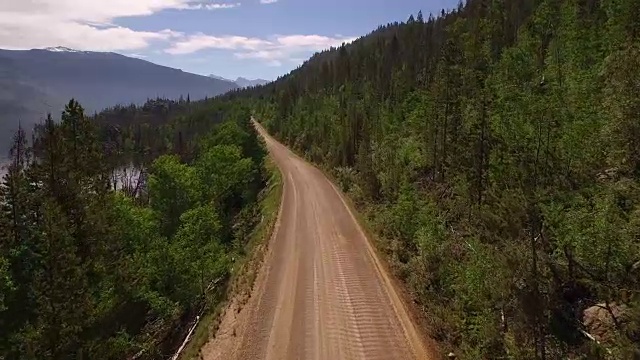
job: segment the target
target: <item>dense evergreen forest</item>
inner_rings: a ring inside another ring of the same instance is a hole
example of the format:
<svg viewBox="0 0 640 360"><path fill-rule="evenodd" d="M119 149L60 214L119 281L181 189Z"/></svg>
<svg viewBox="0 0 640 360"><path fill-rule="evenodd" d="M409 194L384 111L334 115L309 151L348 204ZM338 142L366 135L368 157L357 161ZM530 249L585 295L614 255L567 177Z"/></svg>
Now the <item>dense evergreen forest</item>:
<svg viewBox="0 0 640 360"><path fill-rule="evenodd" d="M183 339L185 324L203 309L211 307L223 296L234 259L241 255L250 232L260 219L257 201L265 180L263 161L265 152L250 121L250 112L240 104L216 101L193 103L187 100L171 101L156 99L140 107L117 107L88 118L76 100L68 103L59 124L50 119L36 128L30 140L21 129L14 137L8 170L0 189L0 359L165 359Z"/></svg>
<svg viewBox="0 0 640 360"><path fill-rule="evenodd" d="M259 118L280 139L332 173L356 204L379 239L378 244L424 314L433 336L464 359L640 359L640 1L631 0L471 0L448 13L412 16L405 22L386 25L352 43L317 54L290 74L267 86L229 95L228 99L252 99Z"/></svg>

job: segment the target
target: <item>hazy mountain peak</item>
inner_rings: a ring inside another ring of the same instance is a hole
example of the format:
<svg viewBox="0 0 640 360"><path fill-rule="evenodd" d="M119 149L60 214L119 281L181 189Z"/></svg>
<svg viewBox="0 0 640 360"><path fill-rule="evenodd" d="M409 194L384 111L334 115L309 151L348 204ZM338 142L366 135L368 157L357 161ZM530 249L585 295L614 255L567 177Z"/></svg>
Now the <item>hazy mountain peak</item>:
<svg viewBox="0 0 640 360"><path fill-rule="evenodd" d="M231 80L217 75L211 74L208 76L215 79L233 82L238 85L238 87L242 88L262 85L266 84L270 82L269 80L259 79L248 79L243 77L239 77L235 80Z"/></svg>
<svg viewBox="0 0 640 360"><path fill-rule="evenodd" d="M211 75L207 75L211 78L217 79L220 80L233 82L235 81L219 76L218 76L214 74L209 74Z"/></svg>
<svg viewBox="0 0 640 360"><path fill-rule="evenodd" d="M242 77L238 77L235 81L236 84L240 87L247 87L263 85L269 83L270 81L262 79L247 79Z"/></svg>
<svg viewBox="0 0 640 360"><path fill-rule="evenodd" d="M49 113L59 116L70 99L75 97L89 114L115 105L142 104L148 99L159 98L175 99L189 97L193 101L209 97L213 97L238 88L235 82L218 80L114 53L82 51L59 46L44 49L22 50L0 50L0 154L6 154L6 145L10 143L12 135L21 119L24 128L30 129L33 124L41 120Z"/></svg>

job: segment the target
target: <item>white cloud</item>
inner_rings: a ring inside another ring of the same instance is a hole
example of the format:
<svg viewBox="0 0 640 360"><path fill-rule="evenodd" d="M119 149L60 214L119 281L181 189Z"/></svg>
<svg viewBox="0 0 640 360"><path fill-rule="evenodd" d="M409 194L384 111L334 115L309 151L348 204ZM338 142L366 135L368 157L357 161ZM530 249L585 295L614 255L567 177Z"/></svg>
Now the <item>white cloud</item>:
<svg viewBox="0 0 640 360"><path fill-rule="evenodd" d="M179 9L190 10L200 10L202 9L207 10L211 10L230 9L235 8L241 6L241 3L237 2L239 3L211 3L207 4L197 3L187 5Z"/></svg>
<svg viewBox="0 0 640 360"><path fill-rule="evenodd" d="M185 10L190 9L198 9L215 10L236 7L238 3L217 3L201 0L32 0L0 0L0 48L19 49L41 48L52 46L63 46L83 50L107 51L122 50L135 50L147 48L155 41L166 41L183 35L169 29L160 31L137 31L129 28L113 25L114 20L118 18L151 15L160 11L171 9Z"/></svg>
<svg viewBox="0 0 640 360"><path fill-rule="evenodd" d="M234 50L234 56L239 59L261 59L271 66L280 66L283 61L297 61L301 54L323 50L353 41L355 38L338 36L332 37L317 35L298 35L276 36L267 39L236 36L209 36L201 33L179 39L169 48L164 51L173 55L188 54L207 49Z"/></svg>
<svg viewBox="0 0 640 360"><path fill-rule="evenodd" d="M179 40L166 50L167 53L175 55L192 53L206 49L216 49L235 50L239 49L246 50L257 50L263 47L270 45L268 41L256 38L251 38L240 36L224 36L220 37L207 35L200 33Z"/></svg>
<svg viewBox="0 0 640 360"><path fill-rule="evenodd" d="M204 5L204 8L208 10L227 9L229 9L241 6L241 3L232 3L224 4L218 3L214 3L212 4L208 4Z"/></svg>
<svg viewBox="0 0 640 360"><path fill-rule="evenodd" d="M129 17L149 16L164 10L218 10L235 8L242 5L231 0L0 0L0 48L15 49L25 49L61 46L81 50L106 51L118 51L142 58L145 53L141 51L155 44L161 43L149 51L168 46L163 52L176 55L189 54L208 49L228 50L236 59L255 59L263 61L267 66L280 66L285 62L298 62L311 53L354 40L346 36L297 35L254 37L227 35L214 36L201 33L186 34L169 29L157 31L139 31L127 27L115 25L117 19ZM279 0L259 0L265 4L277 2Z"/></svg>
<svg viewBox="0 0 640 360"><path fill-rule="evenodd" d="M272 4L278 2L278 0L260 0L260 3L263 4Z"/></svg>
<svg viewBox="0 0 640 360"><path fill-rule="evenodd" d="M302 48L312 50L320 50L329 48L333 46L338 46L345 42L350 42L356 39L351 38L337 37L331 37L316 35L290 35L286 36L281 36L277 37L277 42L284 47Z"/></svg>

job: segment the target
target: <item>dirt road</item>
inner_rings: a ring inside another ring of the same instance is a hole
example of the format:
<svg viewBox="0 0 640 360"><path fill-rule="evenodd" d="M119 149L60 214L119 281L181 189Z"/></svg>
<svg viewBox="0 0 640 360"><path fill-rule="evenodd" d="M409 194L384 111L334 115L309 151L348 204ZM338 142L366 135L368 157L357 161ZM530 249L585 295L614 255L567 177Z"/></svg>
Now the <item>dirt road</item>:
<svg viewBox="0 0 640 360"><path fill-rule="evenodd" d="M267 254L248 303L241 309L233 304L224 316L218 334L203 349L204 359L242 360L247 359L329 359L429 359L427 348L375 253L338 191L320 171L294 154L258 127L283 175L284 189L279 219Z"/></svg>

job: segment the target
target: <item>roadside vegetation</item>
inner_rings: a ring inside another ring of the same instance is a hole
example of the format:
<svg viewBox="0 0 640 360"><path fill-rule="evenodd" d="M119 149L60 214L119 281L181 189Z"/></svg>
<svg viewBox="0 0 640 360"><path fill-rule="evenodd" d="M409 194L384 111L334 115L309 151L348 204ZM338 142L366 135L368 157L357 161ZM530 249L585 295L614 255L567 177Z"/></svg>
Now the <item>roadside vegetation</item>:
<svg viewBox="0 0 640 360"><path fill-rule="evenodd" d="M241 105L212 101L194 104L156 100L146 104L147 109L134 107L117 109L122 117L130 116L130 120L122 124L101 122L110 112L91 118L86 117L80 104L72 100L63 112L61 124L48 121L37 128L30 142L22 130L15 135L8 171L0 187L0 327L0 359L155 359L172 355L195 316L216 307L226 293L235 260L243 256L251 234L261 222L262 205L258 200L268 175L264 166L265 150L250 122L250 112ZM133 167L137 175L135 181L118 177ZM159 106L164 119L152 116ZM167 114L170 107L183 110Z"/></svg>
<svg viewBox="0 0 640 360"><path fill-rule="evenodd" d="M328 168L354 202L380 240L378 244L422 311L435 338L463 359L628 359L640 357L640 115L640 4L630 0L593 1L553 0L500 1L470 0L453 11L435 16L412 15L406 22L386 25L353 43L317 54L290 74L269 85L229 96L233 98L252 99L258 114L272 134L324 168Z"/></svg>
<svg viewBox="0 0 640 360"><path fill-rule="evenodd" d="M252 293L255 281L269 247L269 241L275 226L280 208L283 185L280 171L272 160L267 158L265 163L268 179L265 187L259 195L260 221L254 228L242 252L237 252L237 258L231 271L228 291L222 294L224 301L216 302L216 306L205 313L192 338L180 355L181 360L200 359L204 345L215 336L225 311L234 311L239 312L247 303Z"/></svg>

